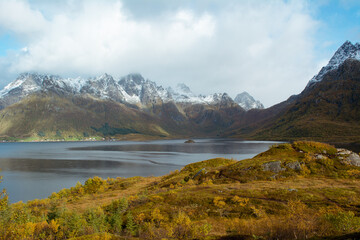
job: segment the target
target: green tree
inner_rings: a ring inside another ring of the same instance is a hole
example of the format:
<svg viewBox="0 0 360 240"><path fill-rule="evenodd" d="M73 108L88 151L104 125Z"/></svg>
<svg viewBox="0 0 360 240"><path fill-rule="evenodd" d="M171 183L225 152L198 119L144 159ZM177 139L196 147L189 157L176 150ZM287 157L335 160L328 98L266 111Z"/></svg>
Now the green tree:
<svg viewBox="0 0 360 240"><path fill-rule="evenodd" d="M129 234L133 236L135 236L136 232L136 229L137 227L135 223L132 215L131 212L128 212L126 216L126 229Z"/></svg>
<svg viewBox="0 0 360 240"><path fill-rule="evenodd" d="M87 210L87 211L84 215L87 222L95 232L105 232L107 229L106 221L106 217L102 209L103 208L98 207L98 208L91 209Z"/></svg>

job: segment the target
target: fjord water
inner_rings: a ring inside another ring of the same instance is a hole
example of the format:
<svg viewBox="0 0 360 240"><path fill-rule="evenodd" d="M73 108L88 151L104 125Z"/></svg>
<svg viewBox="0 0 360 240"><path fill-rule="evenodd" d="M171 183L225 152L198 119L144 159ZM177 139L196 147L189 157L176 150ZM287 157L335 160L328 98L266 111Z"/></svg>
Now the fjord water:
<svg viewBox="0 0 360 240"><path fill-rule="evenodd" d="M193 144L187 144L182 140L164 140L141 142L55 142L21 143L0 143L0 173L3 177L3 181L0 185L0 189L6 188L11 202L23 201L48 197L52 192L56 192L64 188L75 186L77 182L83 183L90 177L99 176L103 178L112 177L155 176L163 175L191 163L218 157L232 158L236 160L240 160L253 157L257 154L266 150L276 142L260 141L244 141L217 139L202 139Z"/></svg>

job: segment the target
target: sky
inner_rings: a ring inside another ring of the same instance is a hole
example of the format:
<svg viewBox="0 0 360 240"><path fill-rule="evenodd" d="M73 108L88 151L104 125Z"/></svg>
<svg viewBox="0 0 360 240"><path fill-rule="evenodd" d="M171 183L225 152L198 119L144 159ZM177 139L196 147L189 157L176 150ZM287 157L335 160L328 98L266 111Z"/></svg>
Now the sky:
<svg viewBox="0 0 360 240"><path fill-rule="evenodd" d="M59 75L65 77L92 77L107 73L117 78L130 73L138 73L164 87L175 86L179 83L186 83L195 94L209 94L217 92L225 92L234 97L245 90L268 107L285 100L291 95L300 93L312 77L326 64L337 49L348 39L353 43L360 42L360 1L356 0L181 0L61 0L57 1L37 0L0 0L0 89L12 81L22 72L34 72Z"/></svg>

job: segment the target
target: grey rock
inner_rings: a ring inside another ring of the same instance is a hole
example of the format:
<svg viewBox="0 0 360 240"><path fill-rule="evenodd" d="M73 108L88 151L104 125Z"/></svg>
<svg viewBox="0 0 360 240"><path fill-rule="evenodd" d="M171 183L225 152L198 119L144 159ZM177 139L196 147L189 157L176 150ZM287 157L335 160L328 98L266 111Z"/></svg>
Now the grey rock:
<svg viewBox="0 0 360 240"><path fill-rule="evenodd" d="M360 167L360 157L359 155L355 153L351 153L348 157L343 160L343 164L344 162L345 164L355 166Z"/></svg>
<svg viewBox="0 0 360 240"><path fill-rule="evenodd" d="M291 162L286 164L287 167L294 170L299 171L302 169L300 164L297 160L296 162Z"/></svg>
<svg viewBox="0 0 360 240"><path fill-rule="evenodd" d="M317 154L316 157L317 161L318 160L326 159L327 157L321 154Z"/></svg>
<svg viewBox="0 0 360 240"><path fill-rule="evenodd" d="M287 190L290 192L298 192L298 190L296 189L291 189L291 188Z"/></svg>
<svg viewBox="0 0 360 240"><path fill-rule="evenodd" d="M340 155L348 155L352 153L351 151L346 149L340 148L337 149L337 154Z"/></svg>
<svg viewBox="0 0 360 240"><path fill-rule="evenodd" d="M276 179L278 175L279 174L276 174L272 176L271 175L270 179Z"/></svg>
<svg viewBox="0 0 360 240"><path fill-rule="evenodd" d="M281 162L279 161L273 161L275 162L270 162L262 164L262 167L264 171L270 171L274 173L279 173L277 172L283 171L286 169L281 167Z"/></svg>

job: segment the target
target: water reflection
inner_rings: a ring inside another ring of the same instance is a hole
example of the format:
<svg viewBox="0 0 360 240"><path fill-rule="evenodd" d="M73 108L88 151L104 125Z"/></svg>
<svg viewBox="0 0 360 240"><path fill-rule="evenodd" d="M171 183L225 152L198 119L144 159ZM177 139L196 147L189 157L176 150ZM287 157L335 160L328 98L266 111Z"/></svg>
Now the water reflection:
<svg viewBox="0 0 360 240"><path fill-rule="evenodd" d="M237 141L202 139L193 144L185 144L183 140L172 140L141 142L71 142L49 143L0 143L0 168L4 177L4 182L0 184L0 188L6 188L11 202L24 201L36 198L44 198L55 192L75 185L78 181L83 182L90 177L99 176L103 178L112 177L153 176L164 175L187 164L212 158L221 157L231 158L239 160L252 157L257 154L268 149L275 142Z"/></svg>
<svg viewBox="0 0 360 240"><path fill-rule="evenodd" d="M154 151L156 155L163 154L170 155L176 153L200 153L223 154L248 154L257 153L259 148L262 145L268 149L269 142L242 141L216 140L211 140L203 141L205 140L200 141L192 144L180 143L175 144L171 143L151 144L136 144L114 145L103 145L87 147L80 147L70 148L70 150L89 150L94 151L98 150L105 151L123 151L121 152L130 151L141 152L141 151L150 153Z"/></svg>

